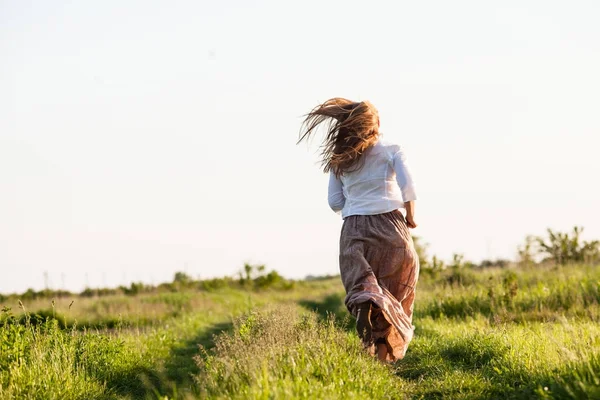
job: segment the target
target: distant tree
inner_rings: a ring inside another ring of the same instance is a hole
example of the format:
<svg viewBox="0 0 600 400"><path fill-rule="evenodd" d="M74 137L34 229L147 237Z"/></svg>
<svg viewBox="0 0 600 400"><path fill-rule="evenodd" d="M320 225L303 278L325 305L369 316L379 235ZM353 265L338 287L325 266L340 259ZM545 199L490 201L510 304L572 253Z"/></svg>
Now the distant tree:
<svg viewBox="0 0 600 400"><path fill-rule="evenodd" d="M154 287L145 285L141 282L132 282L129 288L124 286L119 287L123 292L125 294L130 296L134 296L141 293L151 291Z"/></svg>
<svg viewBox="0 0 600 400"><path fill-rule="evenodd" d="M509 260L498 258L500 259L492 260L483 260L479 263L479 267L482 268L497 267L504 268L510 264Z"/></svg>
<svg viewBox="0 0 600 400"><path fill-rule="evenodd" d="M176 272L174 276L174 278L173 282L177 282L185 284L190 282L192 280L191 276L190 276L184 272Z"/></svg>
<svg viewBox="0 0 600 400"><path fill-rule="evenodd" d="M582 251L583 251L583 258L585 263L594 264L600 263L600 240L594 240L592 241L584 243Z"/></svg>
<svg viewBox="0 0 600 400"><path fill-rule="evenodd" d="M264 288L276 285L284 280L282 276L275 271L272 271L267 274L258 276L254 281L256 288Z"/></svg>
<svg viewBox="0 0 600 400"><path fill-rule="evenodd" d="M462 268L464 265L464 254L454 253L452 257L453 257L452 261L450 265L451 268L456 268L454 269Z"/></svg>
<svg viewBox="0 0 600 400"><path fill-rule="evenodd" d="M438 271L442 270L446 268L444 261L439 259L438 257L434 255L432 258L431 268L434 270L438 270Z"/></svg>
<svg viewBox="0 0 600 400"><path fill-rule="evenodd" d="M536 264L535 257L536 259L536 253L539 253L539 250L537 246L538 242L537 238L531 235L526 236L525 241L523 245L518 247L517 252L518 256L517 263L522 266L530 266Z"/></svg>
<svg viewBox="0 0 600 400"><path fill-rule="evenodd" d="M571 234L553 231L550 229L547 230L548 238L544 238L540 237L536 238L540 254L545 255L548 259L553 260L556 264L579 263L587 262L588 263L595 263L600 261L600 241L596 240L592 241L582 241L580 236L583 230L582 227L575 226Z"/></svg>
<svg viewBox="0 0 600 400"><path fill-rule="evenodd" d="M439 278L441 273L446 267L445 263L435 255L432 258L430 263L427 263L425 267L420 269L421 273L435 279Z"/></svg>
<svg viewBox="0 0 600 400"><path fill-rule="evenodd" d="M245 278L244 278L247 282L251 281L253 273L254 267L251 265L247 263L245 263L244 266Z"/></svg>
<svg viewBox="0 0 600 400"><path fill-rule="evenodd" d="M239 284L247 288L256 289L262 289L276 287L282 289L291 289L294 285L294 281L288 281L275 271L268 272L267 274L265 265L253 265L245 263L243 268L239 273Z"/></svg>
<svg viewBox="0 0 600 400"><path fill-rule="evenodd" d="M265 265L252 265L248 263L245 263L243 268L238 275L240 276L239 281L242 285L252 284L253 280L264 275Z"/></svg>

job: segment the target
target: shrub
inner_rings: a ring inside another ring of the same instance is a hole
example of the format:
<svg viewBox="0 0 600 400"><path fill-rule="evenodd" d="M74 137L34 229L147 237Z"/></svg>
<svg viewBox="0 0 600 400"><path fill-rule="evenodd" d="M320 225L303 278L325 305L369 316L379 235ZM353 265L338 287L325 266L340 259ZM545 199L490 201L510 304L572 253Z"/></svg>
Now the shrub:
<svg viewBox="0 0 600 400"><path fill-rule="evenodd" d="M548 239L537 237L537 243L539 246L539 252L555 262L556 264L579 263L597 263L600 259L600 241L596 240L588 242L581 240L580 236L584 228L575 226L571 234L567 233L556 232L548 229Z"/></svg>

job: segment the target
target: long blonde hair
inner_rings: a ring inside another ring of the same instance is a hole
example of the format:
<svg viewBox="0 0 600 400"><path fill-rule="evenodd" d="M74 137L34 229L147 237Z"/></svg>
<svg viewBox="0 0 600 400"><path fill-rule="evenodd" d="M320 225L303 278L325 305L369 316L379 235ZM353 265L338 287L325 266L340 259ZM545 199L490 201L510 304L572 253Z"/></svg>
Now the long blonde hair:
<svg viewBox="0 0 600 400"><path fill-rule="evenodd" d="M379 121L378 112L369 101L357 102L342 98L331 98L313 109L305 115L300 132L299 143L310 137L321 123L328 122L327 133L321 146L321 165L326 173L332 171L338 177L344 173L357 170L362 166L360 162L364 151L376 142L379 134Z"/></svg>

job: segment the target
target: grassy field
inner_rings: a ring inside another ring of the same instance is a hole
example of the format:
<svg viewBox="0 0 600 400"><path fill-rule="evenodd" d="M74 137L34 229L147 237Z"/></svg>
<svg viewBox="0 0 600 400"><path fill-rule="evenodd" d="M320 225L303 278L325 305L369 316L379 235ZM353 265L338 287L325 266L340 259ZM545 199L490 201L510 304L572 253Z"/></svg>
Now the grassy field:
<svg viewBox="0 0 600 400"><path fill-rule="evenodd" d="M376 399L433 398L466 399L511 398L600 399L600 267L575 265L536 267L528 269L449 269L433 273L423 272L418 288L414 320L416 334L405 359L391 366L381 364L362 353L352 322L343 306L343 289L338 278L291 283L275 286L208 285L184 286L172 291L150 291L133 295L118 294L31 299L20 303L17 296L1 298L0 335L0 399L180 399L191 398L240 399Z"/></svg>

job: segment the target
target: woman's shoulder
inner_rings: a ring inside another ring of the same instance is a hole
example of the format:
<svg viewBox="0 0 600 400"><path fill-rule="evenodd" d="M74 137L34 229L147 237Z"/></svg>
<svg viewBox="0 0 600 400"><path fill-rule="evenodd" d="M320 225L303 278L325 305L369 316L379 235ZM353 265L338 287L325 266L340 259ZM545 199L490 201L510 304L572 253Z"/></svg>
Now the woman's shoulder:
<svg viewBox="0 0 600 400"><path fill-rule="evenodd" d="M388 154L393 155L399 152L402 148L399 144L380 138L377 143L378 146L385 150Z"/></svg>

